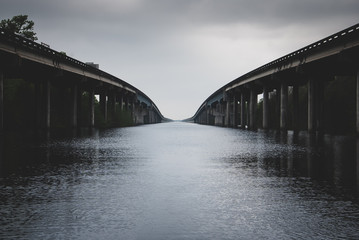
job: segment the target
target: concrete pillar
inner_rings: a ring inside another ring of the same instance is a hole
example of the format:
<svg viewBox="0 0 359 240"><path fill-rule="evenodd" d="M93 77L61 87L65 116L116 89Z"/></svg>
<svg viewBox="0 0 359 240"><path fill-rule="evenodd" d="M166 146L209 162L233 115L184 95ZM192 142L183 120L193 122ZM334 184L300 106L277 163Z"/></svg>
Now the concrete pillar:
<svg viewBox="0 0 359 240"><path fill-rule="evenodd" d="M269 93L268 88L269 87L265 86L263 88L263 129L268 129L269 127Z"/></svg>
<svg viewBox="0 0 359 240"><path fill-rule="evenodd" d="M107 97L106 90L104 90L100 95L100 108L104 118L105 122L107 122Z"/></svg>
<svg viewBox="0 0 359 240"><path fill-rule="evenodd" d="M253 89L251 89L250 94L250 99L249 116L250 126L249 126L251 130L253 130L257 128L256 123L256 119L257 101L257 94L255 90Z"/></svg>
<svg viewBox="0 0 359 240"><path fill-rule="evenodd" d="M77 110L78 105L77 100L78 102L78 95L77 97L78 91L78 86L79 85L75 84L72 86L71 93L71 103L70 110L71 108L70 119L70 123L71 127L76 128L77 126L78 120L77 122L78 112L78 108Z"/></svg>
<svg viewBox="0 0 359 240"><path fill-rule="evenodd" d="M288 86L286 83L282 83L281 85L281 89L280 110L280 129L286 131L288 127L287 113L288 111Z"/></svg>
<svg viewBox="0 0 359 240"><path fill-rule="evenodd" d="M324 124L323 126L324 120L324 88L325 88L323 79L318 79L315 93L316 109L316 118L315 116L316 122L316 129L319 133L323 133L324 129Z"/></svg>
<svg viewBox="0 0 359 240"><path fill-rule="evenodd" d="M299 130L299 96L299 87L296 85L294 85L293 88L292 96L293 98L293 128L294 132L298 132Z"/></svg>
<svg viewBox="0 0 359 240"><path fill-rule="evenodd" d="M51 85L49 80L45 80L44 85L44 89L43 87L44 93L44 128L48 129L50 128L51 110L51 106L50 102L51 98L51 92L50 94Z"/></svg>
<svg viewBox="0 0 359 240"><path fill-rule="evenodd" d="M95 126L95 115L94 111L95 99L95 94L94 89L92 86L91 89L89 91L89 109L90 107L89 112L89 125L91 128Z"/></svg>
<svg viewBox="0 0 359 240"><path fill-rule="evenodd" d="M231 126L230 125L230 100L228 96L227 97L226 105L225 114L225 121L224 125L227 127Z"/></svg>
<svg viewBox="0 0 359 240"><path fill-rule="evenodd" d="M312 133L315 129L315 119L314 121L315 116L314 105L315 107L314 100L314 83L313 79L309 79L308 84L308 132Z"/></svg>
<svg viewBox="0 0 359 240"><path fill-rule="evenodd" d="M81 88L80 83L77 87L77 123L79 127L81 124L81 120L82 104L82 93L83 93Z"/></svg>
<svg viewBox="0 0 359 240"><path fill-rule="evenodd" d="M232 127L235 127L235 129L238 125L238 102L237 97L238 96L234 95L233 100L233 116Z"/></svg>
<svg viewBox="0 0 359 240"><path fill-rule="evenodd" d="M108 96L108 106L110 117L111 115L113 119L114 118L116 113L116 95L114 91L111 91Z"/></svg>
<svg viewBox="0 0 359 240"><path fill-rule="evenodd" d="M241 110L240 108L241 114L240 112L241 119L241 123L240 121L241 128L245 128L246 122L246 117L245 115L246 111L245 106L246 108L245 99L244 93L241 93L241 101L240 99L241 108L240 106Z"/></svg>
<svg viewBox="0 0 359 240"><path fill-rule="evenodd" d="M359 136L359 70L357 71L356 82L356 125L357 133ZM359 153L358 154L359 156Z"/></svg>
<svg viewBox="0 0 359 240"><path fill-rule="evenodd" d="M117 101L117 97L115 91L112 95L112 100L113 106L112 107L113 115L114 117L117 111L116 105Z"/></svg>
<svg viewBox="0 0 359 240"><path fill-rule="evenodd" d="M324 91L324 87L323 82L319 79L315 80L313 79L309 79L308 84L308 132L322 131L323 129L322 122L323 124L323 105Z"/></svg>
<svg viewBox="0 0 359 240"><path fill-rule="evenodd" d="M35 110L36 114L35 119L35 129L41 129L42 127L43 120L42 117L42 98L41 85L39 81L35 81Z"/></svg>
<svg viewBox="0 0 359 240"><path fill-rule="evenodd" d="M4 129L3 118L4 120L4 105L3 101L4 97L4 75L2 71L0 71L0 134L2 134Z"/></svg>
<svg viewBox="0 0 359 240"><path fill-rule="evenodd" d="M124 102L124 108L127 112L129 109L129 102L127 97L125 97Z"/></svg>
<svg viewBox="0 0 359 240"><path fill-rule="evenodd" d="M281 94L280 96L281 89L279 88L276 89L275 102L275 127L276 129L280 129L280 113L281 105L280 107L281 99Z"/></svg>
<svg viewBox="0 0 359 240"><path fill-rule="evenodd" d="M123 108L123 102L124 104L122 93L119 97L119 103L120 109L122 112Z"/></svg>

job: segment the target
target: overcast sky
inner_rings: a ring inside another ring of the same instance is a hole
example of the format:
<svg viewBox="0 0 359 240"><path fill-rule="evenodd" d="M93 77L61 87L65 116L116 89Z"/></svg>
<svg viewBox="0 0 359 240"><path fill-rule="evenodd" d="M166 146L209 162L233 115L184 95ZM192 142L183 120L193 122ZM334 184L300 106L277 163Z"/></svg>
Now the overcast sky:
<svg viewBox="0 0 359 240"><path fill-rule="evenodd" d="M70 56L84 62L94 62L99 64L101 69L124 80L140 89L153 100L165 117L179 119L191 117L206 98L215 91L230 81L254 69L286 54L359 22L359 0L173 0L63 0L59 1L41 0L0 0L0 18L4 19L21 14L27 14L35 23L35 31L40 42L48 43L53 49L66 52Z"/></svg>

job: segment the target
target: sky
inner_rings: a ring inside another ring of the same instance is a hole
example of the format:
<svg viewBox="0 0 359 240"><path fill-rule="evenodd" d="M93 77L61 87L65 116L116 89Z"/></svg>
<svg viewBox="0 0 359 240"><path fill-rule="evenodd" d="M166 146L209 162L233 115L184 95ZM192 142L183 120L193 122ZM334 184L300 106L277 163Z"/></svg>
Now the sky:
<svg viewBox="0 0 359 240"><path fill-rule="evenodd" d="M35 30L39 42L48 43L54 50L66 52L70 56L84 62L95 62L105 71L135 86L152 99L165 117L176 120L186 119L192 116L208 96L227 83L262 65L359 22L359 0L180 0L0 0L0 19L6 19L19 14L28 15L35 23Z"/></svg>

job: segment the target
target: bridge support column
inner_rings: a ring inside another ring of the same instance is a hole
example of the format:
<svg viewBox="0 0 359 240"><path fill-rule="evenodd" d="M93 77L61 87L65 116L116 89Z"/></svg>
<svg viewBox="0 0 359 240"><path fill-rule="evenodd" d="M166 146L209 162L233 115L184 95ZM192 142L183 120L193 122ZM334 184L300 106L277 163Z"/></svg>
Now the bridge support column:
<svg viewBox="0 0 359 240"><path fill-rule="evenodd" d="M78 108L77 110L78 104L78 86L79 85L75 84L72 86L71 93L71 106L70 123L71 127L75 128L77 127L78 119L77 120L78 114Z"/></svg>
<svg viewBox="0 0 359 240"><path fill-rule="evenodd" d="M357 135L359 135L359 69L357 70L356 81L356 127ZM358 155L359 157L359 152Z"/></svg>
<svg viewBox="0 0 359 240"><path fill-rule="evenodd" d="M318 131L322 131L323 109L324 87L321 80L319 78L317 81L311 78L308 83L308 132L312 133Z"/></svg>
<svg viewBox="0 0 359 240"><path fill-rule="evenodd" d="M111 91L109 94L108 98L108 102L109 112L110 118L111 116L113 121L114 120L116 112L116 95L114 91Z"/></svg>
<svg viewBox="0 0 359 240"><path fill-rule="evenodd" d="M296 84L295 86L294 84L293 89L292 95L293 99L293 128L294 132L298 132L299 130L299 120L298 122L299 115L299 88Z"/></svg>
<svg viewBox="0 0 359 240"><path fill-rule="evenodd" d="M50 88L51 90L51 85L49 80L45 80L44 87L44 114L44 128L48 129L50 128L51 114L51 106L50 101L51 97Z"/></svg>
<svg viewBox="0 0 359 240"><path fill-rule="evenodd" d="M4 92L4 75L2 71L0 69L0 134L2 134L4 129L3 119L4 117L4 105L3 101L4 97L3 98Z"/></svg>
<svg viewBox="0 0 359 240"><path fill-rule="evenodd" d="M224 125L227 127L231 126L230 125L230 101L231 103L229 96L227 96L226 104L225 115L225 121Z"/></svg>
<svg viewBox="0 0 359 240"><path fill-rule="evenodd" d="M245 95L242 91L241 95L241 99L240 102L241 106L240 113L241 111L240 116L240 122L241 128L245 128L246 122L246 118L245 114L246 112Z"/></svg>
<svg viewBox="0 0 359 240"><path fill-rule="evenodd" d="M308 86L308 132L313 133L311 132L315 131L315 111L314 92L314 81L313 79L309 79Z"/></svg>
<svg viewBox="0 0 359 240"><path fill-rule="evenodd" d="M123 103L124 103L122 94L120 92L119 97L119 103L120 111L124 110L123 109Z"/></svg>
<svg viewBox="0 0 359 240"><path fill-rule="evenodd" d="M288 86L286 83L282 83L281 85L281 89L280 106L280 129L284 131L286 131L288 127L287 119L288 99Z"/></svg>
<svg viewBox="0 0 359 240"><path fill-rule="evenodd" d="M238 125L238 100L236 95L234 95L233 98L233 116L232 127L236 128Z"/></svg>
<svg viewBox="0 0 359 240"><path fill-rule="evenodd" d="M100 95L100 108L104 118L105 122L107 122L107 94L105 89Z"/></svg>
<svg viewBox="0 0 359 240"><path fill-rule="evenodd" d="M269 93L268 88L269 87L265 86L263 88L263 124L263 129L268 129L269 127Z"/></svg>
<svg viewBox="0 0 359 240"><path fill-rule="evenodd" d="M95 126L95 113L94 115L95 92L93 87L91 87L91 89L89 91L89 127L92 128Z"/></svg>
<svg viewBox="0 0 359 240"><path fill-rule="evenodd" d="M256 123L256 119L257 101L257 94L255 90L253 89L251 89L250 94L250 103L249 112L250 118L249 116L250 124L250 128L251 130L255 130L257 128Z"/></svg>

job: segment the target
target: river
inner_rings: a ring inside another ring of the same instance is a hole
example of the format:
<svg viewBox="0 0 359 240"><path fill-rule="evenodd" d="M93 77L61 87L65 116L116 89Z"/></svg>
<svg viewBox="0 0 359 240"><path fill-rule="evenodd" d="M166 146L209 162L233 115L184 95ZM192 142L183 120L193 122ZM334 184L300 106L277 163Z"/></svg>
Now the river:
<svg viewBox="0 0 359 240"><path fill-rule="evenodd" d="M45 140L35 141L27 138L19 140L19 136L5 138L2 149L0 174L0 239L195 239L359 239L359 215L358 176L356 150L359 146L355 137L325 136L321 138L310 137L305 132L298 135L259 131L255 132L185 123L174 122L153 125L103 130L98 130L74 136L54 134Z"/></svg>

